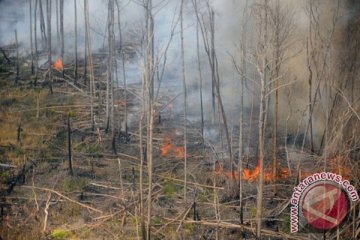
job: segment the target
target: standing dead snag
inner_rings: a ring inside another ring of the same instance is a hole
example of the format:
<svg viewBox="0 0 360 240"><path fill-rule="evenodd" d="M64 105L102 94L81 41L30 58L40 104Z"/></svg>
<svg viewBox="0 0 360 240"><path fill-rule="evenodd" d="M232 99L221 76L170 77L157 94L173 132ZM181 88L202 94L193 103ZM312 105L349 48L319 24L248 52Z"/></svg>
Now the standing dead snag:
<svg viewBox="0 0 360 240"><path fill-rule="evenodd" d="M31 73L33 76L34 72L34 67L33 50L33 39L32 24L33 26L32 19L32 0L29 0L29 10L30 26L30 45L31 55L30 53L31 57Z"/></svg>
<svg viewBox="0 0 360 240"><path fill-rule="evenodd" d="M182 69L182 73L184 97L184 137L183 141L184 147L184 200L186 203L187 199L187 125L186 121L187 115L187 96L186 83L185 64L184 43L184 35L183 20L184 0L181 1L180 15L181 35L181 49Z"/></svg>
<svg viewBox="0 0 360 240"><path fill-rule="evenodd" d="M77 7L76 0L74 0L74 30L75 38L74 42L75 50L75 56L74 73L74 80L75 84L77 81L78 75L77 77L78 67L78 58L77 51L78 53L77 40L77 34L78 36L77 27ZM85 47L86 49L86 46Z"/></svg>
<svg viewBox="0 0 360 240"><path fill-rule="evenodd" d="M15 28L15 34L16 50L16 73L15 84L18 84L19 76L19 49L18 42L17 31Z"/></svg>
<svg viewBox="0 0 360 240"><path fill-rule="evenodd" d="M73 175L72 158L72 154L71 137L71 128L70 121L71 115L69 111L67 118L68 137L68 154L69 168L69 172L71 176Z"/></svg>
<svg viewBox="0 0 360 240"><path fill-rule="evenodd" d="M61 59L64 64L64 23L63 25L64 19L64 0L60 0L60 30L61 46ZM64 78L64 69L63 67L61 71L63 76Z"/></svg>
<svg viewBox="0 0 360 240"><path fill-rule="evenodd" d="M52 2L51 0L47 0L46 4L47 8L47 32L48 36L47 40L48 50L48 79L49 89L51 94L53 93L52 84L52 63L51 44L51 2ZM41 2L41 0L40 0L40 4Z"/></svg>

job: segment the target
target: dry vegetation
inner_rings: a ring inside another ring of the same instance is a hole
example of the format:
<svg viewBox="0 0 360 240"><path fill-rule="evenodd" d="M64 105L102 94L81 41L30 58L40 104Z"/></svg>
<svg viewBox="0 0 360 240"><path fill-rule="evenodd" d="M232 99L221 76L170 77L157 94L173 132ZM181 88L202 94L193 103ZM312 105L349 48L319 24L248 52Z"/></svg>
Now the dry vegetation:
<svg viewBox="0 0 360 240"><path fill-rule="evenodd" d="M208 70L211 88L211 121L205 117L201 98L201 111L193 122L188 115L193 106L187 99L188 81L185 62L183 14L184 0L173 19L172 34L180 27L182 69L181 78L185 94L157 86L163 79L162 71L166 68L167 47L160 53L155 52L154 25L152 0L139 1L145 11L145 26L139 33L142 42L124 42L121 36L119 1L109 0L105 3L108 13L105 48L94 51L89 40L93 33L88 24L90 16L85 16L85 55L73 57L65 51L65 58L52 59L50 40L40 39L41 21L51 21L50 12L43 6L44 16L33 18L40 29L33 39L46 46L28 55L16 56L17 43L0 47L0 141L0 239L185 239L357 239L360 235L359 201L353 204L350 215L340 228L322 232L305 231L294 234L290 233L290 200L293 188L300 180L316 172L324 170L340 174L358 188L360 184L359 141L359 103L354 93L358 87L356 64L349 68L346 63L359 61L356 56L339 57L337 61L327 61L328 55L323 53L339 43L326 34L344 31L335 27L337 9L329 11L334 25L329 24L329 31L322 31L318 2L308 5L312 29L308 34L306 50L299 58L306 59L307 65L304 70L309 78L300 83L310 89L305 98L308 104L302 113L305 119L288 123L289 119L298 118L291 109L282 110L283 106L295 102L297 80L289 73L287 59L297 57L299 53L283 50L291 47L292 21L276 0L266 0L251 4L247 2L243 17L253 19L257 43L253 45L245 37L239 41L239 57L229 56L241 82L238 96L241 101L239 119L229 119L220 86L222 82L215 42L215 13L210 1L193 0L188 2L197 25L197 55L202 41L205 60L201 62L209 68L201 67L198 56L199 82ZM141 82L126 84L125 73L127 64L141 58ZM321 111L324 101L327 108L320 134L313 130L316 114ZM339 82L336 76L346 73L353 87ZM183 96L184 110L176 111L172 105ZM250 30L245 20L238 24L245 35ZM61 46L64 47L62 21L58 21ZM359 23L354 23L352 31L354 38L359 36ZM347 38L354 52L360 49L357 42ZM48 58L51 63L38 66L39 57ZM341 68L335 72L329 65L341 62ZM252 99L251 107L243 103L246 96ZM288 133L288 124L296 126L296 130ZM61 9L64 1L53 1ZM46 1L37 0L35 7L40 10L38 3ZM202 92L202 81L196 91ZM87 0L83 6L87 15ZM286 98L286 104L278 102ZM284 76L295 79L287 81ZM324 137L316 140L314 135Z"/></svg>

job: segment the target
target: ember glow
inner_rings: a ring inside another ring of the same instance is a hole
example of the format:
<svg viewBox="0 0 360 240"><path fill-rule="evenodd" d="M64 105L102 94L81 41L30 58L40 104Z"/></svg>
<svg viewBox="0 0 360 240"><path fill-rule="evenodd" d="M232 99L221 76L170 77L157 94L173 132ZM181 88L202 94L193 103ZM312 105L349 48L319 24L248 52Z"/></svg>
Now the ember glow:
<svg viewBox="0 0 360 240"><path fill-rule="evenodd" d="M60 58L56 60L54 64L54 68L58 71L62 71L63 69L63 63L61 59Z"/></svg>
<svg viewBox="0 0 360 240"><path fill-rule="evenodd" d="M184 147L180 146L175 146L172 142L170 138L165 138L165 143L161 148L161 155L164 156L172 156L180 158L184 158L185 154Z"/></svg>

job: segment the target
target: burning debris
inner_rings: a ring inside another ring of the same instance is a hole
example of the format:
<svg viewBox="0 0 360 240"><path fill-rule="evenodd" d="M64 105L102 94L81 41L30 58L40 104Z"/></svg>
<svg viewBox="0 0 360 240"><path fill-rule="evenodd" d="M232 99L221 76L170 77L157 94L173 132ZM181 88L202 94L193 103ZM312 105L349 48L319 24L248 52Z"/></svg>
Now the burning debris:
<svg viewBox="0 0 360 240"><path fill-rule="evenodd" d="M166 137L164 141L164 145L161 148L161 155L165 157L172 156L178 158L184 158L185 154L184 147L180 146L178 146L174 145L172 139L168 137Z"/></svg>
<svg viewBox="0 0 360 240"><path fill-rule="evenodd" d="M60 58L56 60L54 64L54 69L56 69L58 71L62 71L63 69L63 62Z"/></svg>

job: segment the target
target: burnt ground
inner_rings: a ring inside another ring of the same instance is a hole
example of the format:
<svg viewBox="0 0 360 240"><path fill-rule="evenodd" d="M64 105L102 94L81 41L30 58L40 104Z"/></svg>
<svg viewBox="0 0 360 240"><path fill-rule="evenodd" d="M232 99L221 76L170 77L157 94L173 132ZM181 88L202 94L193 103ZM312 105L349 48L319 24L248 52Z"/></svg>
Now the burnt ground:
<svg viewBox="0 0 360 240"><path fill-rule="evenodd" d="M46 69L40 69L36 86L34 76L29 75L25 59L21 69L21 79L18 85L14 84L15 73L10 62L0 72L1 93L0 162L5 167L0 167L1 183L1 219L0 235L2 239L140 239L142 233L140 203L140 156L138 123L139 117L140 85L128 85L128 98L124 101L124 89L120 86L117 90L115 143L105 126L103 73L102 59L99 55L95 69L99 82L97 100L99 104L95 106L96 123L95 129L91 129L88 97L67 83L73 78L64 81L59 73L55 73L53 94L49 93L45 84L41 85ZM155 239L251 239L255 239L255 224L257 184L256 178L244 182L243 225L238 224L240 220L239 197L237 183L239 179L231 179L227 162L228 156L223 146L224 134L217 123L205 122L209 136L203 143L199 122L188 122L188 137L187 200L184 199L184 159L171 150L167 156L162 156L162 148L169 140L174 148L183 147L183 116L166 106L174 96L165 91L159 99L157 109L162 109L157 116L154 132L154 174L152 204L152 233ZM291 167L291 176L266 181L264 198L264 236L268 239L314 239L323 237L323 233L306 232L295 234L289 233L290 217L289 200L298 179L323 168L321 156L317 156L284 141L278 151L278 163L281 168ZM252 170L257 166L257 142L253 141L247 147L247 154L243 166ZM69 175L67 136L67 115L71 116L72 161L74 174ZM131 118L127 135L122 127L124 104L127 104ZM342 236L351 236L352 222L351 218L341 226ZM267 156L265 163L267 169L271 167L271 137L267 137ZM251 129L245 122L245 136L256 136L256 119ZM148 193L147 166L145 161L144 170L144 199ZM238 127L233 128L233 146L236 150ZM324 234L329 239L336 235L336 230L331 230ZM357 171L346 172L350 179L356 179ZM65 69L71 78L72 64L65 64ZM78 88L87 89L79 80ZM350 162L348 168L359 169ZM239 156L235 152L236 164ZM148 206L145 198L143 206ZM302 171L297 171L298 165ZM358 217L355 223L359 224Z"/></svg>

